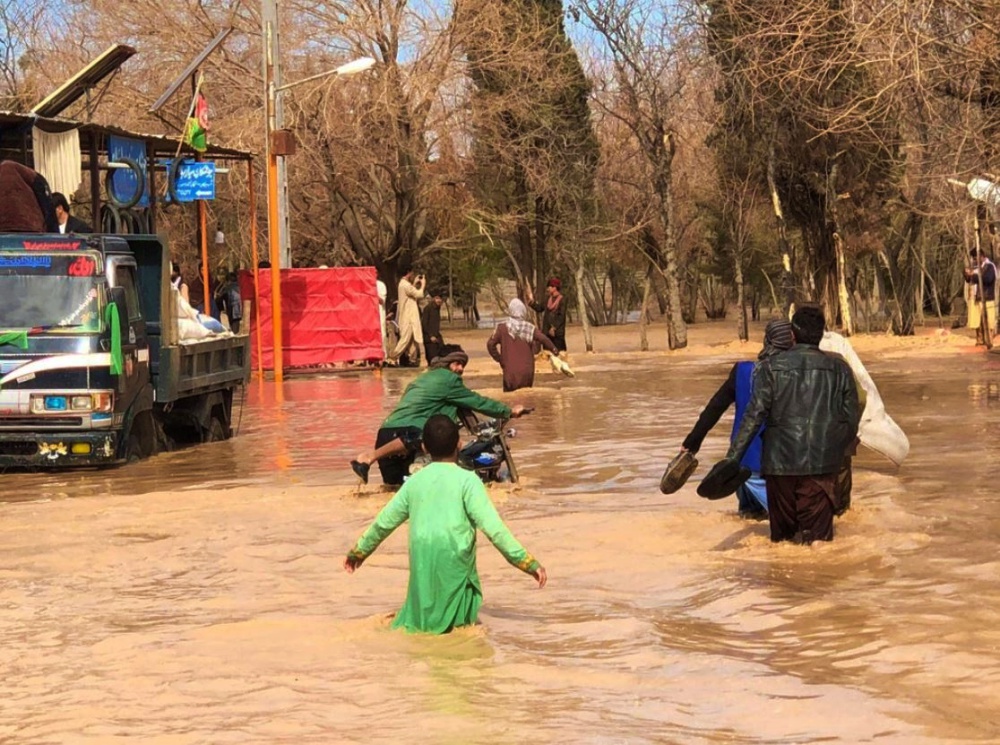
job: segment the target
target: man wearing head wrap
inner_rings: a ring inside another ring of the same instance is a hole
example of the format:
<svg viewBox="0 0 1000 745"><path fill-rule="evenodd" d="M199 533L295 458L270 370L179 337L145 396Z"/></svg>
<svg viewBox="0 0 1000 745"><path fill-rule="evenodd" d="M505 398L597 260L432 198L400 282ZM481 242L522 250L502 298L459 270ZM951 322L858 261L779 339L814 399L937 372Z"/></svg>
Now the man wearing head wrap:
<svg viewBox="0 0 1000 745"><path fill-rule="evenodd" d="M783 320L773 320L766 325L764 336L764 344L757 361L738 362L733 366L727 379L714 395L701 413L697 422L683 443L682 450L697 453L704 439L728 408L735 403L736 408L731 438L735 438L752 394L754 374L758 363L794 346L794 338L790 322ZM740 516L751 519L765 519L767 515L767 499L764 479L761 474L762 429L756 436L741 461L741 465L750 469L751 477L737 489Z"/></svg>
<svg viewBox="0 0 1000 745"><path fill-rule="evenodd" d="M439 356L432 360L429 369L420 375L407 386L400 401L378 431L374 451L362 454L351 462L352 471L367 484L371 463L377 460L384 484L401 485L413 458L420 449L423 426L432 415L443 414L457 422L459 409L468 409L490 417L506 419L519 417L526 408L521 405L509 406L499 401L485 397L468 389L461 378L469 357L459 345L442 345Z"/></svg>
<svg viewBox="0 0 1000 745"><path fill-rule="evenodd" d="M561 353L567 350L565 339L566 313L565 299L561 292L561 281L557 278L552 278L548 281L546 289L547 297L544 302L535 302L529 290L528 305L537 312L543 313L542 322L542 331Z"/></svg>
<svg viewBox="0 0 1000 745"><path fill-rule="evenodd" d="M500 364L503 372L503 391L511 391L532 386L535 370L534 351L536 343L551 353L557 355L559 351L550 339L539 331L533 324L526 320L527 308L520 299L516 298L510 301L508 308L509 317L498 325L487 343L487 350L492 358Z"/></svg>

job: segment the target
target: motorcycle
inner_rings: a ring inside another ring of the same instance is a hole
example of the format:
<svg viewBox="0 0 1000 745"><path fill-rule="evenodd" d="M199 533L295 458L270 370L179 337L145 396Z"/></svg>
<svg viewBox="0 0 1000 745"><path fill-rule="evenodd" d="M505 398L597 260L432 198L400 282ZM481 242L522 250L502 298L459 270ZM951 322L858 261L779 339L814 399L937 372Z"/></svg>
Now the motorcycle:
<svg viewBox="0 0 1000 745"><path fill-rule="evenodd" d="M516 436L516 429L507 428L508 420L500 419L480 419L475 412L460 409L459 416L460 423L473 439L460 449L457 464L466 469L475 472L484 483L503 482L517 483L518 474L507 440ZM432 461L428 455L421 453L414 461L409 470L411 474ZM533 409L525 409L524 414L530 413Z"/></svg>

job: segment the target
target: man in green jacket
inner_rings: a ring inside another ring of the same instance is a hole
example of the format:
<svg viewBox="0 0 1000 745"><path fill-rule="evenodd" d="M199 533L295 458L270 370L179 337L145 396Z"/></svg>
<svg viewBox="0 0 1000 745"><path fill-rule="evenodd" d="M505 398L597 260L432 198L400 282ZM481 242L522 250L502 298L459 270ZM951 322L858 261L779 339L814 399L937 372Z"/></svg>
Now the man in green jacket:
<svg viewBox="0 0 1000 745"><path fill-rule="evenodd" d="M506 419L519 417L525 410L524 406L509 407L504 403L482 396L467 388L461 379L469 356L457 345L443 345L437 358L433 360L429 369L408 385L400 401L378 431L374 451L362 454L351 462L352 471L367 484L371 463L377 460L384 484L401 485L413 456L420 449L423 426L432 415L443 414L457 422L459 409L469 409L490 417Z"/></svg>

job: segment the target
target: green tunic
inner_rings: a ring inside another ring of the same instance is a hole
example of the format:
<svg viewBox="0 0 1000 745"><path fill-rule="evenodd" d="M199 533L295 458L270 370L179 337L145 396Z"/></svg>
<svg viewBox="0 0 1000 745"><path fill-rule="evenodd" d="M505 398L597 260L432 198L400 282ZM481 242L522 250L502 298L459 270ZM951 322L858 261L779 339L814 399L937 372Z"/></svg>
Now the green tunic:
<svg viewBox="0 0 1000 745"><path fill-rule="evenodd" d="M460 376L446 368L434 368L420 375L408 385L399 403L382 425L383 428L412 426L421 429L432 415L443 414L457 421L457 409L462 408L471 409L491 417L507 419L511 416L511 409L503 403L483 396L467 388Z"/></svg>
<svg viewBox="0 0 1000 745"><path fill-rule="evenodd" d="M482 602L482 590L476 566L476 528L480 529L510 564L526 572L534 572L540 565L512 535L492 504L484 486L477 476L453 463L433 462L409 478L362 535L349 555L361 559L368 556L400 525L409 519L409 577L407 597L392 626L412 632L447 633L456 627L475 624Z"/></svg>

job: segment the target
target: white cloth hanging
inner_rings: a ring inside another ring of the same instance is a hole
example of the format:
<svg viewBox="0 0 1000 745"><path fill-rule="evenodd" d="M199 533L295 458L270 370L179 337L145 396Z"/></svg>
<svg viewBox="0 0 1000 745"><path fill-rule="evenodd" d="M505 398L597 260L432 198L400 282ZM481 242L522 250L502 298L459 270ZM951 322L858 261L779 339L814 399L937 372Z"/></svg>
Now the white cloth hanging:
<svg viewBox="0 0 1000 745"><path fill-rule="evenodd" d="M885 410L883 401L872 379L847 339L834 332L826 331L819 346L822 351L834 352L842 356L850 366L858 383L862 386L866 395L866 404L860 420L858 435L862 444L892 460L896 465L900 465L909 453L910 444L904 432Z"/></svg>
<svg viewBox="0 0 1000 745"><path fill-rule="evenodd" d="M80 186L83 179L81 157L79 130L75 129L57 133L47 133L33 126L32 139L34 159L34 170L46 179L52 192L60 192L70 199Z"/></svg>

